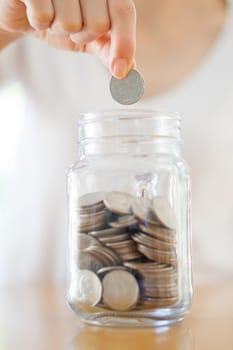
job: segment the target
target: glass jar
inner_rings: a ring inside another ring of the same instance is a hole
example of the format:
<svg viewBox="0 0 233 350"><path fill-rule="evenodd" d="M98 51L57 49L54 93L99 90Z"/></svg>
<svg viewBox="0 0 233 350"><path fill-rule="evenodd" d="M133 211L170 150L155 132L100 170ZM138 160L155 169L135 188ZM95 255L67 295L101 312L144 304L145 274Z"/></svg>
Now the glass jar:
<svg viewBox="0 0 233 350"><path fill-rule="evenodd" d="M144 326L165 325L182 320L190 307L192 295L190 239L191 232L190 215L190 180L187 166L180 153L181 138L180 133L181 120L178 114L168 112L136 110L117 110L100 113L81 114L79 121L80 158L70 169L68 175L69 219L69 251L67 296L69 305L86 323L109 326Z"/></svg>

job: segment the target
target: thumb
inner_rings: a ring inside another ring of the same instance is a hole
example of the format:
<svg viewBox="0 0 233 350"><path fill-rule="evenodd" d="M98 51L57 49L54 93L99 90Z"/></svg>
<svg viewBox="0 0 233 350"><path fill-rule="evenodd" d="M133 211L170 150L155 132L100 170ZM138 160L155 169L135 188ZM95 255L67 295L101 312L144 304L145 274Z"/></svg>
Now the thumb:
<svg viewBox="0 0 233 350"><path fill-rule="evenodd" d="M111 39L110 34L106 34L97 39L86 46L86 52L93 54L99 57L103 64L110 70L111 74L115 76L117 78L122 78L122 74L123 72L119 71L119 76L116 76L112 70L111 69L110 59L111 49ZM136 63L137 62L133 61L131 69L135 68L136 67Z"/></svg>

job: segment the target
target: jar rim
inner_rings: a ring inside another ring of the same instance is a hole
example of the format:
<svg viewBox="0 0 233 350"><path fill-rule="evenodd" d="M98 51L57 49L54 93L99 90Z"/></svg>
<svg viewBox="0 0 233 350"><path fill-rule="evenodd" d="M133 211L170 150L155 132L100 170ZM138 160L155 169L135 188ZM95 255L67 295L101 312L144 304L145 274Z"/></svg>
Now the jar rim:
<svg viewBox="0 0 233 350"><path fill-rule="evenodd" d="M110 110L105 110L94 112L81 112L79 115L79 124L85 124L93 122L104 121L102 120L108 121L112 119L117 118L120 120L135 120L139 118L142 119L158 120L162 118L168 120L175 120L180 123L182 119L180 113L161 109L156 110L150 109L108 109Z"/></svg>

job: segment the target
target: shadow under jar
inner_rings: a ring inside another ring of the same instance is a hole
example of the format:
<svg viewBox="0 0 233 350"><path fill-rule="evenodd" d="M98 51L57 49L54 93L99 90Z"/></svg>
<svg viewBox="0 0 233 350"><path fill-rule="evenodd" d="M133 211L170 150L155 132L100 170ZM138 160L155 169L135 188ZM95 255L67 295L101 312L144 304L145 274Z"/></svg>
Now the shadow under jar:
<svg viewBox="0 0 233 350"><path fill-rule="evenodd" d="M190 238L191 233L190 212L190 180L187 166L180 153L181 138L180 133L181 118L176 113L142 110L117 110L98 113L81 114L79 121L80 158L70 169L68 175L69 221L69 251L67 296L69 305L85 322L98 325L138 327L167 325L181 320L189 310L192 296Z"/></svg>

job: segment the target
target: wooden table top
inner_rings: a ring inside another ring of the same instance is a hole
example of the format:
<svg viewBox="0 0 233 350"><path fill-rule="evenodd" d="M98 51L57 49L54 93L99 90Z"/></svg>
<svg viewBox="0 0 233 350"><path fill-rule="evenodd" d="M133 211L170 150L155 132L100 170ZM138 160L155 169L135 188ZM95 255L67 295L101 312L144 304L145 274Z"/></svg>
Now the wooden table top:
<svg viewBox="0 0 233 350"><path fill-rule="evenodd" d="M61 350L140 350L216 350L233 350L233 284L197 288L190 313L183 322L170 328L120 329L96 327L84 325L66 306L64 288L48 286L36 286L25 288L4 289L0 291L0 350Z"/></svg>

